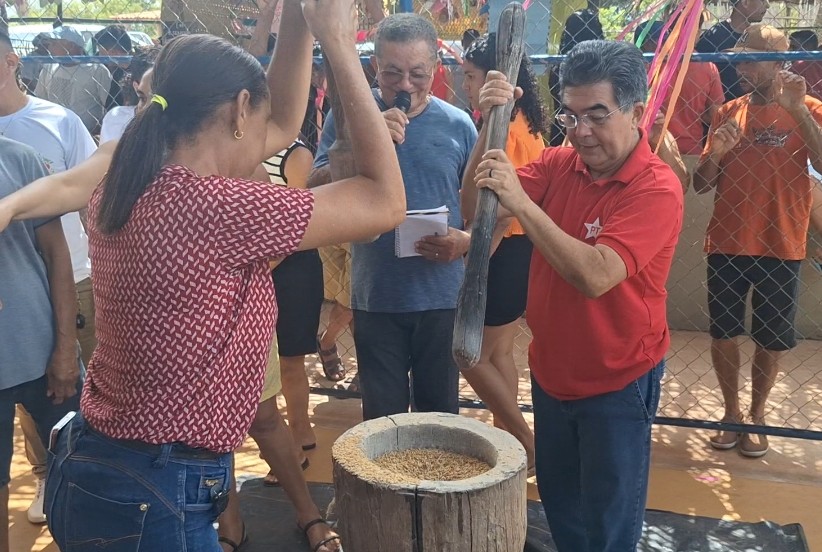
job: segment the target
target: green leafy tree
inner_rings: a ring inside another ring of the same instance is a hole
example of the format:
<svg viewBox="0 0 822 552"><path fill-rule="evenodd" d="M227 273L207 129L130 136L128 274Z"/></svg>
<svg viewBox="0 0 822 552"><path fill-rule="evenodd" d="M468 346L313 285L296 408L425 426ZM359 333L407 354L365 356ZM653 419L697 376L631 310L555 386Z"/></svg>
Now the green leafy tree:
<svg viewBox="0 0 822 552"><path fill-rule="evenodd" d="M607 38L613 38L636 18L643 14L652 4L656 0L618 0L620 1L604 2L600 12L600 20L602 24L604 33Z"/></svg>

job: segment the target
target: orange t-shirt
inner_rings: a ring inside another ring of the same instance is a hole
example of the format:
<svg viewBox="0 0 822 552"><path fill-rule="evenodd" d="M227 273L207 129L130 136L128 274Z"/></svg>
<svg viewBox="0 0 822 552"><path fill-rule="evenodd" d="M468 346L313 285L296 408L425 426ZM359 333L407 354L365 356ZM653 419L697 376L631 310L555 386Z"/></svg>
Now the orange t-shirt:
<svg viewBox="0 0 822 552"><path fill-rule="evenodd" d="M527 119L521 110L519 111L509 126L507 141L505 151L509 159L516 168L524 166L538 159L545 148L544 142L541 136L532 134ZM503 237L526 234L518 220L514 219Z"/></svg>
<svg viewBox="0 0 822 552"><path fill-rule="evenodd" d="M677 145L681 153L687 155L700 155L702 148L703 131L702 116L711 106L720 106L725 102L719 73L715 65L709 62L695 63L689 64L683 84L669 123L668 129L677 141ZM667 95L670 97L671 89Z"/></svg>
<svg viewBox="0 0 822 552"><path fill-rule="evenodd" d="M705 252L735 255L767 256L785 260L802 260L806 254L806 243L811 205L811 183L808 172L808 151L794 119L782 108L775 103L756 105L750 104L750 95L745 95L723 105L714 117L712 130L732 118L739 124L742 134L740 141L720 162L720 173L714 200L714 211L708 227L705 245ZM805 104L818 124L822 123L822 102L806 95ZM709 133L708 142L702 156L706 156L711 145L712 133Z"/></svg>

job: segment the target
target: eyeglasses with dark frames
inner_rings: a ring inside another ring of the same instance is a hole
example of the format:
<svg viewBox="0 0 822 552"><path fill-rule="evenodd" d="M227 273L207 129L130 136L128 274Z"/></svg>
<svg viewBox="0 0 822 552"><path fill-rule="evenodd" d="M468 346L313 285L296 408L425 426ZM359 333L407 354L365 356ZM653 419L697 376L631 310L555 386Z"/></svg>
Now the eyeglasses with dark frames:
<svg viewBox="0 0 822 552"><path fill-rule="evenodd" d="M605 125L611 116L621 110L629 104L618 107L606 114L589 114L577 115L569 113L560 113L556 115L556 120L564 129L574 129L578 127L581 122L589 128L598 127Z"/></svg>

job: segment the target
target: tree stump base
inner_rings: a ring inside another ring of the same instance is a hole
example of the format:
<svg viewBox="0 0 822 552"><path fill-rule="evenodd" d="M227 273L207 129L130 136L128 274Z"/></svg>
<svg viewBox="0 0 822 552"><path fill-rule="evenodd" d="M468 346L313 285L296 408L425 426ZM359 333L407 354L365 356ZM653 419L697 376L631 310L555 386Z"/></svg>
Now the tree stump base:
<svg viewBox="0 0 822 552"><path fill-rule="evenodd" d="M520 552L524 549L527 526L526 454L520 443L510 434L473 419L443 413L409 413L362 422L339 437L332 448L336 509L339 520L337 528L347 549L358 552ZM472 457L486 462L492 468L478 476L456 481L413 480L378 466L373 460L387 453L410 449L438 449Z"/></svg>

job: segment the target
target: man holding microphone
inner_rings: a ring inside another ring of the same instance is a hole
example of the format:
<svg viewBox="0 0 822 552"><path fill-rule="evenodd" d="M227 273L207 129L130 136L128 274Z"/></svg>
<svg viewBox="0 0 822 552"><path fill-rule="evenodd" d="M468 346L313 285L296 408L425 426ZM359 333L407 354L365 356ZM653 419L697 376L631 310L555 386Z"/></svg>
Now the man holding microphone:
<svg viewBox="0 0 822 552"><path fill-rule="evenodd" d="M449 210L447 235L423 237L416 245L417 256L398 258L395 253L395 231L382 234L373 243L352 245L351 304L365 419L406 412L412 404L419 411L458 412L458 369L450 354L456 301L463 276L463 256L468 250L469 236L464 230L459 198L462 176L476 139L476 130L468 115L457 108L430 95L433 76L438 64L436 31L428 20L413 14L394 14L380 22L375 35L375 55L371 58L379 84L374 96L383 111L385 122L395 143L404 181L408 209L427 210L445 205ZM309 187L330 181L328 150L336 137L333 113L326 120Z"/></svg>

